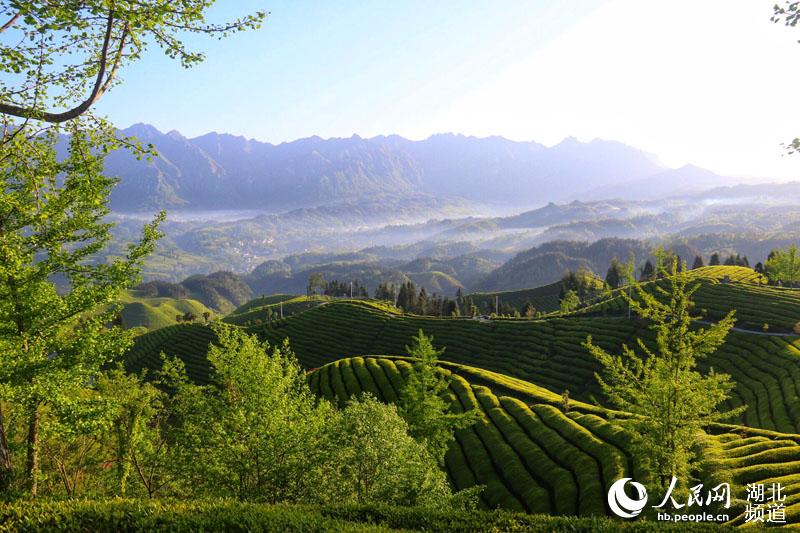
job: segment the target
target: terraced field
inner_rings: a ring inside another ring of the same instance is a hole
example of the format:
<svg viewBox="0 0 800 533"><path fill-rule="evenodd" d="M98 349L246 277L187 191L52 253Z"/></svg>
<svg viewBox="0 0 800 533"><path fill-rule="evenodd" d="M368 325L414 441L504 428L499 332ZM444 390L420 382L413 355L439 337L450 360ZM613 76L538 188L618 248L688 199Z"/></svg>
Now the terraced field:
<svg viewBox="0 0 800 533"><path fill-rule="evenodd" d="M762 285L767 279L748 268L741 267L721 266L723 267L705 267L691 271L692 276L701 285L694 297L696 311L704 312L708 319L721 319L732 309L736 310L737 326L761 331L766 323L769 331L791 331L800 321L800 290ZM627 304L620 295L611 300L597 304L581 311L581 313L623 313L627 308ZM665 286L665 280L643 284L651 293L656 285Z"/></svg>
<svg viewBox="0 0 800 533"><path fill-rule="evenodd" d="M257 325L268 322L267 314L271 312L273 317L277 317L282 313L284 318L310 309L325 302L331 301L331 298L320 296L305 296L275 295L254 300L238 308L222 320L228 323L241 326L248 326Z"/></svg>
<svg viewBox="0 0 800 533"><path fill-rule="evenodd" d="M212 329L208 326L195 324L179 324L157 330L137 338L133 348L126 359L125 365L128 370L138 373L144 370L152 372L161 368L162 363L161 356L162 352L171 357L179 357L185 365L188 377L199 383L207 383L209 375L210 364L205 355L209 345L216 337Z"/></svg>
<svg viewBox="0 0 800 533"><path fill-rule="evenodd" d="M536 513L575 515L607 515L606 492L611 482L622 477L633 477L647 484L647 474L627 449L629 440L621 429L608 421L608 410L573 401L565 414L560 407L560 397L546 390L509 377L462 365L442 364L442 371L452 375L451 398L455 410L480 410L484 415L481 422L456 434L457 440L446 455L446 464L451 483L460 489L483 484L482 505L488 508L504 508ZM788 516L800 520L800 435L782 435L756 431L741 427L720 427L718 435L710 435L704 444L705 470L699 475L711 486L722 480L732 480L740 492L736 493L730 515L741 521L746 483L780 481L786 488ZM337 360L313 372L309 378L312 389L329 400L341 403L351 396L366 391L387 402L395 402L411 364L402 358L369 356Z"/></svg>
<svg viewBox="0 0 800 533"><path fill-rule="evenodd" d="M559 310L560 306L560 301L559 297L561 288L561 283L559 282L531 289L485 293L474 293L467 295L479 308L493 308L496 302L495 297L500 304L508 304L518 309L522 309L529 302L533 304L537 311L545 313L553 312Z"/></svg>
<svg viewBox="0 0 800 533"><path fill-rule="evenodd" d="M263 307L293 299L300 295L288 294L273 294L271 295L258 297L253 299L246 303L240 306L230 313L232 315L240 314L259 307Z"/></svg>
<svg viewBox="0 0 800 533"><path fill-rule="evenodd" d="M537 311L544 313L554 312L560 310L560 301L561 281L530 289L481 293L473 293L467 295L476 305L494 309L496 297L500 305L508 304L522 311L525 305L529 302L533 304ZM603 281L599 278L593 278L595 288L603 288Z"/></svg>
<svg viewBox="0 0 800 533"><path fill-rule="evenodd" d="M707 437L704 447L706 463L705 470L711 483L730 482L732 486L745 487L749 484L762 484L768 487L779 482L784 489L787 522L796 526L800 521L800 453L800 435L760 435L735 432L730 432ZM739 515L731 521L739 526L745 522L743 515Z"/></svg>
<svg viewBox="0 0 800 533"><path fill-rule="evenodd" d="M582 346L587 334L608 350L618 350L623 343L633 344L637 337L652 340L651 331L635 320L581 316L532 321L522 320L498 320L484 322L468 319L421 317L396 314L383 307L366 302L337 300L272 324L249 328L275 344L288 337L302 364L309 368L315 368L343 357L374 353L403 354L407 343L420 329L435 337L436 344L447 347L443 359L504 374L544 387L557 394L569 389L571 397L584 401L604 401L594 376L599 367ZM737 385L729 406L747 405L745 412L733 422L770 430L788 432L800 432L800 339L731 332L725 345L702 365L733 375ZM159 350L181 357L198 372L207 367L204 346L213 335L200 327L180 326L142 336L130 356L143 362L140 366L159 363ZM155 343L148 339L155 335L178 335L174 341Z"/></svg>
<svg viewBox="0 0 800 533"><path fill-rule="evenodd" d="M538 513L592 515L607 514L605 494L610 481L625 475L646 480L642 466L630 456L627 436L612 422L593 373L599 369L581 345L588 335L604 348L615 351L641 337L648 344L654 340L646 324L617 315L583 314L534 320L505 319L484 321L462 318L436 318L400 314L389 305L370 301L329 301L270 324L252 325L246 329L276 344L288 337L303 366L315 370L308 375L312 388L336 403L365 390L385 401L394 401L410 366L402 357L372 356L364 354L403 354L412 336L420 329L435 337L435 345L446 347L442 369L455 375L450 395L455 409L479 409L485 414L482 422L457 434L457 443L447 454L448 475L458 489L483 484L482 505ZM727 481L742 492L747 483L781 483L785 488L788 520L800 520L800 342L799 336L732 331L723 347L701 366L731 374L737 386L727 406L747 405L744 413L728 425L715 425L703 444L701 470L696 475L709 485ZM795 291L759 285L751 270L734 267L715 267L694 272L703 285L697 295L697 305L721 314L734 305L739 315L751 316L753 321L789 325L800 313ZM215 335L209 327L181 324L140 336L127 361L130 369L158 368L161 352L182 358L193 380L205 383L210 368L204 356ZM736 523L742 523L743 494L739 494L731 511ZM263 302L240 311L239 315L260 311L275 303ZM570 390L570 412L562 412L561 392Z"/></svg>

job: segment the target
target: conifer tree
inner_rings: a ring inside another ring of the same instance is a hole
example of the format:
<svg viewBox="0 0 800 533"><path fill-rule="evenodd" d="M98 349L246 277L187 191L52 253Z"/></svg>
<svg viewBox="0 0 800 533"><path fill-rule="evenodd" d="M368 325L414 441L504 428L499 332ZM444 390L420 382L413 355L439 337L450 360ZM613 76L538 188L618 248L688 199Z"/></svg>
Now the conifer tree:
<svg viewBox="0 0 800 533"><path fill-rule="evenodd" d="M648 259L645 264L641 271L640 278L641 281L649 281L655 279L655 270L650 260Z"/></svg>
<svg viewBox="0 0 800 533"><path fill-rule="evenodd" d="M688 273L679 272L674 260L672 266L664 273L668 280L668 288L657 287L654 295L637 285L636 296L629 299L629 304L639 316L650 321L656 339L654 348L638 339L639 354L624 344L621 355L613 355L594 343L590 336L583 345L599 362L603 371L596 376L606 397L617 408L635 416L619 420L621 424L630 430L634 450L638 457L646 458L662 486L666 486L673 476L685 476L693 459L692 450L705 426L740 413L743 408L725 412L719 410L719 405L728 398L734 386L728 375L715 373L713 369L704 375L697 370L697 362L715 352L723 342L734 321L733 311L720 321L705 329L695 329L691 327L696 318L691 315L693 294L700 285L690 286Z"/></svg>
<svg viewBox="0 0 800 533"><path fill-rule="evenodd" d="M480 412L476 410L457 413L451 411L449 401L446 396L452 378L438 367L438 359L445 349L436 349L433 343L433 337L427 337L421 329L417 336L413 337L411 346L406 346L407 354L414 359L413 367L400 394L398 406L399 412L408 423L411 435L418 440L423 441L440 465L444 465L444 456L454 438L454 431L473 425L480 417Z"/></svg>
<svg viewBox="0 0 800 533"><path fill-rule="evenodd" d="M612 260L607 273L605 281L611 289L616 289L622 286L624 278L624 267L615 256Z"/></svg>

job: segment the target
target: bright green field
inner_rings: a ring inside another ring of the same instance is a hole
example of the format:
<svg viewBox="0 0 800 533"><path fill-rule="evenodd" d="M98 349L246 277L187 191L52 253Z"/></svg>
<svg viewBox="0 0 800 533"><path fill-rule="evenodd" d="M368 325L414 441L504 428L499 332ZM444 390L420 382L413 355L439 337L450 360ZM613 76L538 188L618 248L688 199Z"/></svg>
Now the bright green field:
<svg viewBox="0 0 800 533"><path fill-rule="evenodd" d="M582 345L588 335L606 349L616 351L639 338L650 344L654 340L646 324L618 313L581 314L535 320L474 320L467 318L436 318L400 314L389 306L371 301L338 300L321 304L282 320L247 328L275 344L288 337L301 363L312 370L311 385L321 394L337 402L365 390L389 402L396 397L408 363L397 358L367 354L403 355L411 337L421 329L434 336L436 345L446 347L443 367L457 375L451 393L456 408L482 410L485 422L458 435L458 444L447 453L448 474L456 487L484 484L483 505L541 514L606 515L604 495L609 481L629 472L642 478L641 469L626 448L628 439L611 423L594 375L599 368ZM780 481L787 489L787 518L800 520L800 337L733 331L719 351L701 364L731 375L737 386L727 406L747 405L743 414L726 425L717 425L703 447L703 479L729 481L740 488L748 483ZM711 267L693 272L703 286L697 294L698 305L722 314L731 308L757 322L790 323L798 311L794 291L761 286L751 270L734 267ZM182 358L192 379L206 382L210 366L204 356L215 335L208 326L181 324L140 336L128 359L129 369L158 368L161 351ZM562 391L569 390L572 401L568 414L559 410ZM263 305L246 309L244 313L258 312Z"/></svg>
<svg viewBox="0 0 800 533"><path fill-rule="evenodd" d="M737 327L762 331L764 323L769 325L769 331L779 331L790 332L800 320L800 289L794 289L775 287L761 284L767 280L749 268L729 266L703 267L692 271L691 275L700 286L694 296L695 310L704 313L709 320L721 319L731 310L736 309ZM590 307L581 312L601 312L606 311L620 313L627 309L627 304L622 297L618 296L611 300ZM648 291L653 292L655 286L667 286L664 281L643 284ZM724 281L725 276L729 278L729 282Z"/></svg>
<svg viewBox="0 0 800 533"><path fill-rule="evenodd" d="M476 293L467 295L478 307L485 306L493 309L496 297L500 304L506 303L520 310L529 302L533 304L537 311L545 313L556 311L560 308L560 302L559 298L561 287L561 282L530 289L489 293Z"/></svg>
<svg viewBox="0 0 800 533"><path fill-rule="evenodd" d="M214 313L199 301L191 299L179 299L158 297L154 298L140 297L136 291L128 291L119 302L122 306L121 314L124 328L129 329L140 327L150 331L176 324L176 315L183 315L188 312L194 314L199 320L203 320L203 313L209 312L213 318Z"/></svg>
<svg viewBox="0 0 800 533"><path fill-rule="evenodd" d="M467 295L476 305L483 306L493 309L497 300L501 306L505 302L521 311L528 302L532 303L538 312L546 313L554 312L560 310L560 292L563 284L559 281L554 283L529 289L481 293L474 293ZM604 282L599 278L593 278L595 288L602 288Z"/></svg>
<svg viewBox="0 0 800 533"><path fill-rule="evenodd" d="M223 319L226 323L242 326L253 326L268 322L267 315L271 311L273 317L279 317L282 309L283 316L288 317L312 308L320 304L331 300L331 298L322 296L304 296L277 295L269 297L263 297L247 303L237 309Z"/></svg>
<svg viewBox="0 0 800 533"><path fill-rule="evenodd" d="M472 427L457 433L457 440L446 456L447 470L453 485L460 489L483 484L482 505L488 509L501 508L538 514L597 516L610 514L606 501L606 488L620 477L631 477L647 484L648 478L628 448L629 440L621 429L609 422L607 411L575 401L565 413L557 396L534 387L526 388L522 383L510 390L507 377L480 370L444 364L443 371L452 375L451 400L456 411L477 409L483 413L483 420ZM800 522L800 435L780 435L731 426L713 428L719 434L708 436L702 454L709 461L702 481L717 483L728 479L734 488L731 517L734 521L744 511L747 483L779 482L786 487L787 516L796 516L791 522ZM342 359L324 366L310 375L311 389L332 401L342 403L346 398L366 391L387 402L395 402L411 364L403 359L371 356Z"/></svg>
<svg viewBox="0 0 800 533"><path fill-rule="evenodd" d="M433 336L437 345L446 347L444 359L516 377L559 393L569 390L572 397L584 401L603 401L594 376L599 367L582 345L588 335L608 350L619 350L623 342L632 345L637 337L652 341L651 332L636 320L580 316L539 320L498 320L484 322L468 319L422 317L397 314L368 302L339 301L322 305L275 323L250 329L276 344L288 337L302 364L312 369L343 357L365 354L404 354L407 342L421 329ZM767 336L732 331L723 347L702 364L732 375L737 385L729 406L748 405L745 411L735 422L770 430L794 433L800 430L800 338ZM140 337L130 357L132 368L158 365L160 351L181 357L202 382L208 366L205 357L206 348L214 333L202 326L175 326Z"/></svg>

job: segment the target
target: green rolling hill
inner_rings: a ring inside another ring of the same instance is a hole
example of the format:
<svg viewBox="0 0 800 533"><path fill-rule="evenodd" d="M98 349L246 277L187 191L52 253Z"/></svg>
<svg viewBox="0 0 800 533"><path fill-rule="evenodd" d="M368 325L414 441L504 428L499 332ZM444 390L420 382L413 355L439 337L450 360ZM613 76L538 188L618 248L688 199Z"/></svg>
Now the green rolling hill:
<svg viewBox="0 0 800 533"><path fill-rule="evenodd" d="M533 513L573 515L610 515L606 502L606 490L613 480L629 476L647 483L647 474L628 448L628 440L623 431L609 421L609 411L579 402L571 402L565 413L559 396L501 375L461 365L443 364L443 371L453 376L450 393L455 411L478 409L484 416L475 426L458 432L456 442L446 456L447 471L454 486L461 489L480 484L486 487L482 495L482 504L489 509L498 507ZM702 453L707 457L705 479L732 480L740 491L734 492L730 514L734 521L741 521L745 505L745 487L747 483L780 482L787 488L787 516L800 512L800 486L797 482L800 465L800 435L783 435L720 424L704 442ZM341 359L325 365L310 375L311 389L332 401L341 403L351 396L367 391L386 402L395 402L411 363L403 359L373 356Z"/></svg>
<svg viewBox="0 0 800 533"><path fill-rule="evenodd" d="M301 363L310 370L310 384L320 394L337 402L365 390L388 402L395 398L409 363L400 358L372 354L402 355L411 337L421 329L434 336L436 345L446 347L442 367L456 376L451 392L456 408L483 410L484 422L461 433L447 457L448 474L456 488L484 484L483 505L532 512L587 515L606 514L604 495L610 480L632 472L638 479L643 473L626 448L627 439L610 417L594 375L599 368L581 344L588 337L611 351L640 338L652 344L652 332L638 318L626 319L615 299L594 312L534 320L514 319L482 320L405 315L380 302L341 300L325 302L281 320L250 326L246 329L274 343L289 339ZM737 484L779 480L787 489L787 507L800 516L800 336L744 330L731 332L720 350L702 363L704 368L730 374L737 385L727 407L746 405L745 411L726 425L714 426L702 449L704 479L725 480ZM711 267L693 272L702 285L696 299L709 318L733 308L750 323L790 324L793 319L795 291L761 285L752 270L733 267ZM192 379L204 382L210 369L205 354L215 335L210 327L198 324L172 326L139 337L126 362L131 370L158 368L161 352L182 358ZM265 300L238 311L232 317L261 312L276 302ZM561 393L568 389L571 399L569 413L561 411ZM731 509L741 522L741 500Z"/></svg>
<svg viewBox="0 0 800 533"><path fill-rule="evenodd" d="M277 295L269 297L263 297L244 304L222 319L228 323L240 326L257 326L283 316L284 318L308 310L321 304L333 300L329 297L315 295L310 297L304 296Z"/></svg>
<svg viewBox="0 0 800 533"><path fill-rule="evenodd" d="M778 287L765 285L767 279L748 268L731 266L701 267L689 273L700 286L694 296L695 308L711 320L722 318L730 309L736 309L737 327L763 331L764 324L768 324L768 331L791 332L800 321L800 289ZM623 312L627 307L625 300L619 295L613 298L582 309L579 313ZM661 280L642 284L651 294L657 287L663 287L665 282Z"/></svg>
<svg viewBox="0 0 800 533"><path fill-rule="evenodd" d="M652 341L651 331L636 320L581 316L531 321L521 320L497 320L485 322L470 319L436 318L401 315L368 302L338 301L319 306L270 325L253 326L249 328L274 343L289 339L302 364L309 368L315 368L342 357L366 354L402 354L410 338L420 329L434 336L437 344L447 347L444 359L509 375L544 387L559 394L568 389L572 397L584 401L603 401L594 376L599 367L582 346L588 335L608 350L618 350L623 343L632 344L637 337ZM720 350L702 364L719 371L731 374L737 385L729 406L748 405L738 422L764 429L791 432L800 431L800 393L796 384L800 379L800 339L793 336L759 335L734 331ZM174 327L167 331L154 332L139 339L128 361L142 361L139 367L159 364L158 354L162 350L169 355L178 355L188 363L202 368L205 364L205 347L214 334L208 327L192 325Z"/></svg>
<svg viewBox="0 0 800 533"><path fill-rule="evenodd" d="M473 293L466 295L478 308L493 309L496 303L500 305L507 304L521 311L529 301L537 311L544 313L554 312L560 310L560 295L562 287L561 281L530 289L507 291ZM603 284L601 278L596 278L596 287L601 288Z"/></svg>
<svg viewBox="0 0 800 533"><path fill-rule="evenodd" d="M204 313L210 313L210 317L214 315L213 311L197 300L185 298L153 297L142 296L138 291L132 290L125 293L119 302L122 306L121 312L122 326L127 329L141 328L151 331L166 327L177 323L176 316L190 313L198 319L203 320Z"/></svg>

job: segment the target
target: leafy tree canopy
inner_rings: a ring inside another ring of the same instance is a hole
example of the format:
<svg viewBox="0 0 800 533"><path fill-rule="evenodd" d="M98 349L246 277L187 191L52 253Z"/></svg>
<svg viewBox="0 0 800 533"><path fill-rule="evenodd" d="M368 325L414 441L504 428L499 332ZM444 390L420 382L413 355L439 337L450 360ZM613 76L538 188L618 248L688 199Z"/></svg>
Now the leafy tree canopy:
<svg viewBox="0 0 800 533"><path fill-rule="evenodd" d="M177 60L185 67L191 67L204 59L203 54L188 48L182 40L187 34L204 34L221 38L236 32L259 27L267 14L262 10L225 23L208 23L204 14L214 4L214 0L182 0L178 2L166 2L159 0L67 0L56 2L49 1L1 0L0 10L6 18L1 24L0 31L6 37L0 45L0 71L7 75L0 83L0 113L18 118L57 123L73 119L84 113L119 80L118 74L124 66L141 59L148 47L155 45L168 56Z"/></svg>

